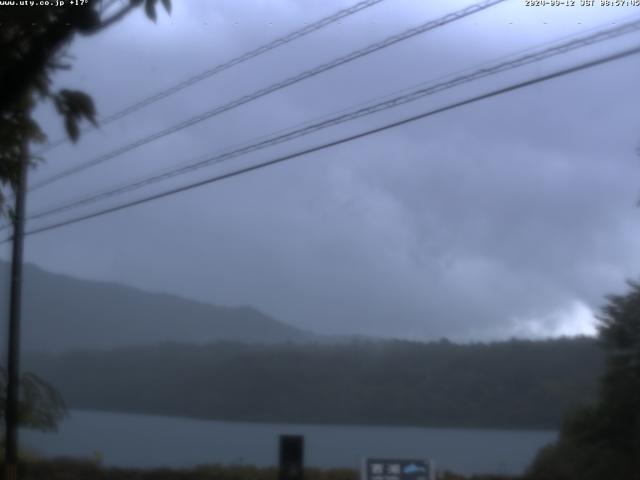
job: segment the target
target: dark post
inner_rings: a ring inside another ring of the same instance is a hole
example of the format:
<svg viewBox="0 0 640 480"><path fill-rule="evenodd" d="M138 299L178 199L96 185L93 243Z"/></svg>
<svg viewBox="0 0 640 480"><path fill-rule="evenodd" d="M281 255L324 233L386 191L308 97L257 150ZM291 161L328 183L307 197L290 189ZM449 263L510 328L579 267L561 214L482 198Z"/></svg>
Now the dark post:
<svg viewBox="0 0 640 480"><path fill-rule="evenodd" d="M8 328L7 393L5 413L6 439L5 464L5 480L13 480L17 479L18 449L18 418L19 384L20 331L22 272L24 228L27 175L28 165L28 147L26 141L23 145L22 161L19 167L18 181L15 194L15 213L13 233L9 322Z"/></svg>
<svg viewBox="0 0 640 480"><path fill-rule="evenodd" d="M295 435L280 435L279 460L279 480L303 480L304 464L304 437Z"/></svg>

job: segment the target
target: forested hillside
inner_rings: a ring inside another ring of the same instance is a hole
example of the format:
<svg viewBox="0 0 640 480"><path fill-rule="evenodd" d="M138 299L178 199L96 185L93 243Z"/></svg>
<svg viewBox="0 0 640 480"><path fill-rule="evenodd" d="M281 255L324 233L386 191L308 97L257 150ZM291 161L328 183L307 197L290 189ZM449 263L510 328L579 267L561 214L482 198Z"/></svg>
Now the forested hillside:
<svg viewBox="0 0 640 480"><path fill-rule="evenodd" d="M353 343L348 345L250 345L234 343L217 343L204 346L168 344L101 351L78 351L59 354L27 355L26 366L57 386L71 407L175 415L221 420L466 427L557 428L566 409L593 399L603 359L598 346L593 339L563 339L539 342L515 341L490 344L459 345L444 341L429 344L399 341Z"/></svg>

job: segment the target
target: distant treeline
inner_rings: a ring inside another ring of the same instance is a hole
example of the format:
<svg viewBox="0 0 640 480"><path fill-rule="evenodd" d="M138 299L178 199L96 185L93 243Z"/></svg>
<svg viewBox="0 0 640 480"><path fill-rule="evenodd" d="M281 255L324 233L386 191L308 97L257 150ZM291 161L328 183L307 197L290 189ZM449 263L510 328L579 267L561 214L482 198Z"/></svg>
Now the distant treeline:
<svg viewBox="0 0 640 480"><path fill-rule="evenodd" d="M558 428L567 409L590 402L596 395L597 382L603 367L603 356L595 340L579 338L542 341L512 341L488 344L456 344L446 341L425 344L405 341L359 342L346 345L279 345L263 346L232 343L219 343L203 346L168 344L101 351L77 351L60 354L26 354L25 366L57 387L71 408L77 408L184 416L207 419L245 421L434 426L439 427L516 428Z"/></svg>

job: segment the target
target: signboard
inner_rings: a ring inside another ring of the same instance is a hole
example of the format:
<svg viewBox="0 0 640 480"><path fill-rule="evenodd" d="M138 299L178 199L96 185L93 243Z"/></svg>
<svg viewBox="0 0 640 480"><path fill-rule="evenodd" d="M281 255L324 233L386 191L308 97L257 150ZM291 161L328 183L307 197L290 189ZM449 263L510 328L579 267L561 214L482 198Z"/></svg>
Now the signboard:
<svg viewBox="0 0 640 480"><path fill-rule="evenodd" d="M304 437L297 435L280 435L279 460L279 480L303 480L304 474Z"/></svg>
<svg viewBox="0 0 640 480"><path fill-rule="evenodd" d="M435 476L431 462L427 460L407 459L387 459L369 458L364 460L363 465L362 480L434 480Z"/></svg>

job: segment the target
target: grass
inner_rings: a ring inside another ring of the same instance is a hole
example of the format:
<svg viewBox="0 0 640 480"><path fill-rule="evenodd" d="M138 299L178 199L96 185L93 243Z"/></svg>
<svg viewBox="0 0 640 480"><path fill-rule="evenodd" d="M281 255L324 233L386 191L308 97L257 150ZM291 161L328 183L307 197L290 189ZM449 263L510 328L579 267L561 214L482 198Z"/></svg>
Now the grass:
<svg viewBox="0 0 640 480"><path fill-rule="evenodd" d="M212 465L181 469L160 468L156 469L139 469L104 467L97 461L64 458L37 460L32 458L24 462L21 466L19 474L20 480L173 480L278 480L278 468L260 468L248 466L228 466ZM305 469L305 480L359 480L359 471L350 469L313 469ZM517 480L513 477L491 476L478 476L466 477L447 472L438 477L443 480Z"/></svg>

